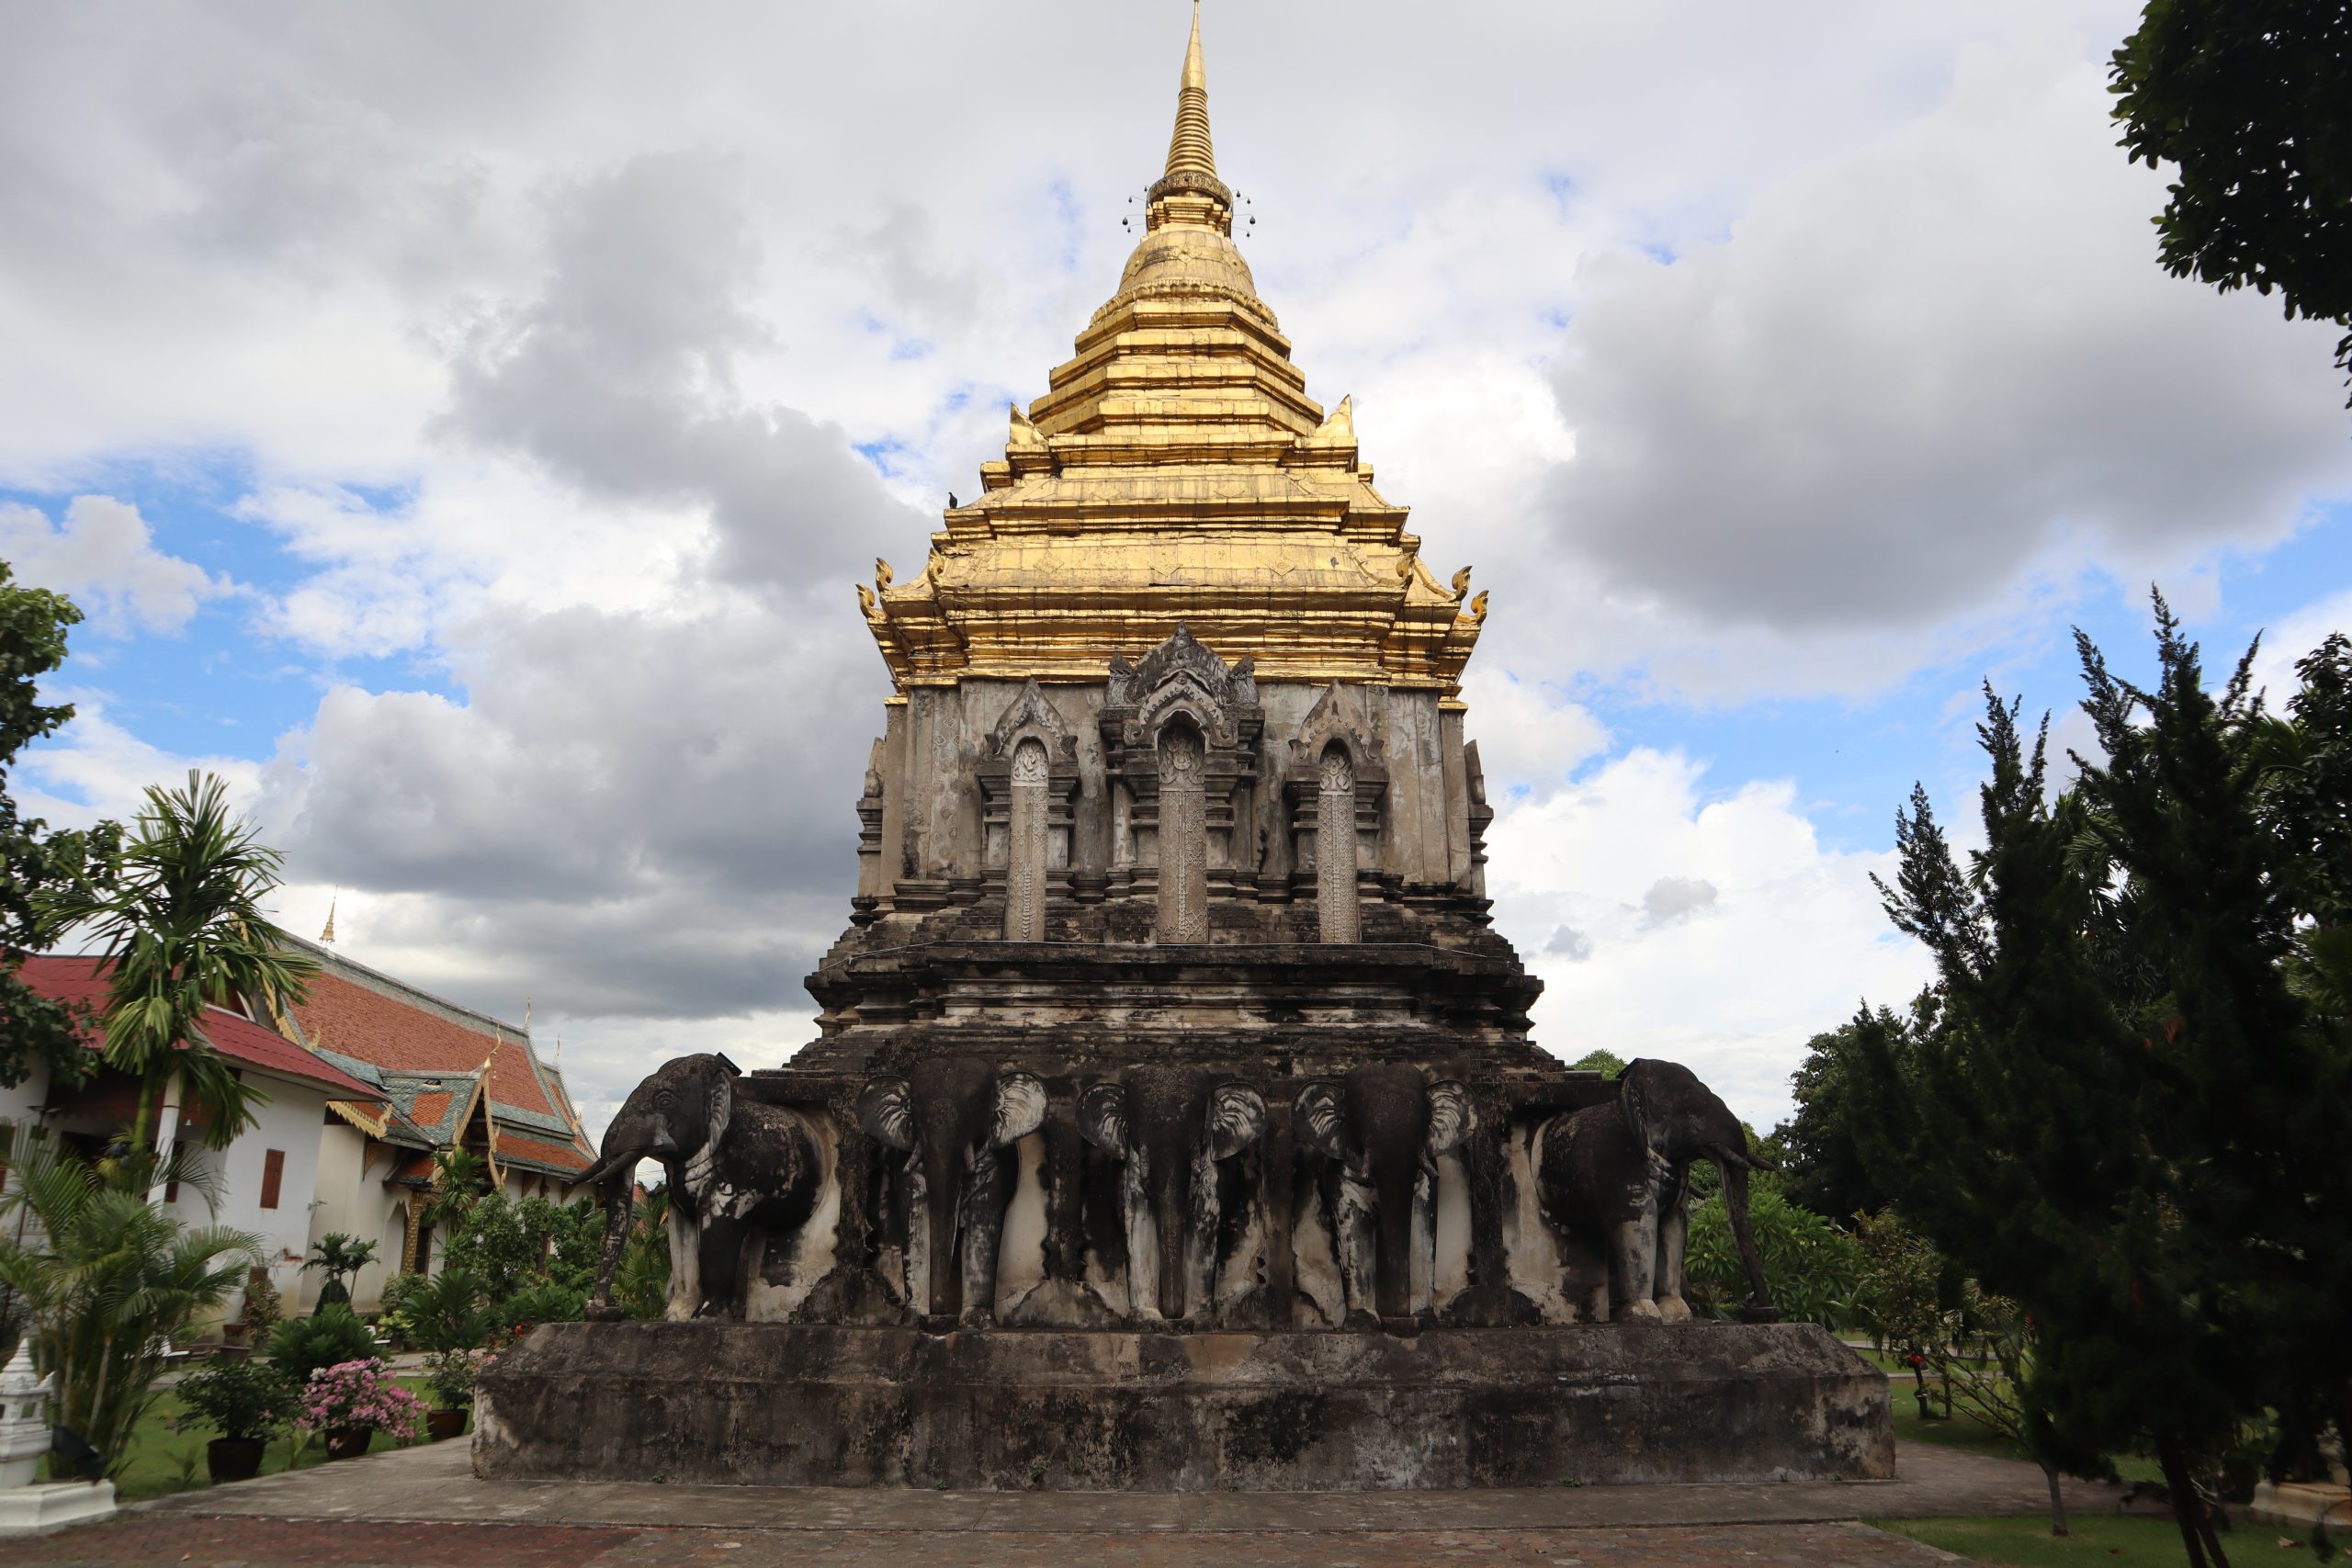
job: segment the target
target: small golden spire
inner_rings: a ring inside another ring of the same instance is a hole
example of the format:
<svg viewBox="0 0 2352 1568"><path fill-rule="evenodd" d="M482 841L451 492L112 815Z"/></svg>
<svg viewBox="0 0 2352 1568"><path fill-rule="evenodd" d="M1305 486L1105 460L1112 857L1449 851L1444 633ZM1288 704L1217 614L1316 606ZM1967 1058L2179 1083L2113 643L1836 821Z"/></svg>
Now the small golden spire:
<svg viewBox="0 0 2352 1568"><path fill-rule="evenodd" d="M1216 175L1208 118L1206 84L1201 46L1199 0L1194 0L1193 25L1181 82L1178 112L1165 170L1166 175L1194 175L1216 180Z"/></svg>
<svg viewBox="0 0 2352 1568"><path fill-rule="evenodd" d="M339 898L339 892L331 897L330 909L319 940L322 943L332 944L336 941L335 921L336 908Z"/></svg>

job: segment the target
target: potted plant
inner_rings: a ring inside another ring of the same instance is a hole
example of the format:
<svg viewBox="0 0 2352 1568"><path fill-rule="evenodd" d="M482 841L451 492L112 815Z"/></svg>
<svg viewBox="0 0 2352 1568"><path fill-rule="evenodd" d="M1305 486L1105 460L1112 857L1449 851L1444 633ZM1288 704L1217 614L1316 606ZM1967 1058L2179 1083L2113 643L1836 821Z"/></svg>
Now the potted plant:
<svg viewBox="0 0 2352 1568"><path fill-rule="evenodd" d="M394 1383L383 1361L371 1358L340 1362L313 1371L302 1391L297 1426L307 1431L323 1431L329 1460L355 1458L366 1454L377 1430L390 1430L404 1439L414 1438L422 1424L425 1407L417 1396Z"/></svg>
<svg viewBox="0 0 2352 1568"><path fill-rule="evenodd" d="M463 1434L481 1374L495 1360L488 1350L462 1348L435 1352L426 1357L425 1376L436 1405L427 1413L426 1425L431 1440L438 1441Z"/></svg>
<svg viewBox="0 0 2352 1568"><path fill-rule="evenodd" d="M312 1245L311 1257L302 1264L302 1270L320 1269L325 1276L315 1311L335 1304L350 1305L349 1281L374 1260L378 1244L372 1241L359 1241L340 1232L329 1234Z"/></svg>
<svg viewBox="0 0 2352 1568"><path fill-rule="evenodd" d="M228 1344L238 1347L265 1344L282 1317L282 1300L266 1268L251 1268L243 1292L243 1313L239 1321L222 1325Z"/></svg>
<svg viewBox="0 0 2352 1568"><path fill-rule="evenodd" d="M215 1483L248 1480L257 1473L268 1438L291 1415L290 1389L269 1365L242 1359L210 1361L182 1380L175 1390L184 1410L170 1422L175 1431L214 1430L220 1434L207 1444L206 1458L209 1475Z"/></svg>

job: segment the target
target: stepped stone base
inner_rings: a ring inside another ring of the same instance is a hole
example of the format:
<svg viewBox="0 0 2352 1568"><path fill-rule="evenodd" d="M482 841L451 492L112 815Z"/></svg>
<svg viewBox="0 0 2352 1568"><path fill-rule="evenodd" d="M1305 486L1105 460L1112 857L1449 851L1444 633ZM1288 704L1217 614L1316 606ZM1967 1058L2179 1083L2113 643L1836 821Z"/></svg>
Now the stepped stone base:
<svg viewBox="0 0 2352 1568"><path fill-rule="evenodd" d="M109 1481L42 1483L0 1489L0 1537L38 1536L109 1517L117 1511L115 1486Z"/></svg>
<svg viewBox="0 0 2352 1568"><path fill-rule="evenodd" d="M1892 1478L1894 1452L1885 1376L1814 1325L1589 1325L1388 1333L996 1330L933 1335L913 1328L700 1323L549 1324L503 1356L481 1382L472 1457L482 1478L643 1480L752 1484L1162 1491L1522 1487L1560 1482L1655 1483Z"/></svg>

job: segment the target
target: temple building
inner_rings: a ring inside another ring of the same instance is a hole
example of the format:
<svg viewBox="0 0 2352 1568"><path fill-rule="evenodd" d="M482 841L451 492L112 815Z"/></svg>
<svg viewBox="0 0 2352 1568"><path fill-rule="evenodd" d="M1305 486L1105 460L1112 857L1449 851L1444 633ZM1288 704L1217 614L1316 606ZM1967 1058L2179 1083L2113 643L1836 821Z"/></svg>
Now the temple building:
<svg viewBox="0 0 2352 1568"><path fill-rule="evenodd" d="M1490 813L1460 688L1487 607L1464 568L1434 573L1358 448L1349 401L1317 402L1233 239L1234 197L1217 174L1196 11L1166 162L1119 285L1009 431L970 505L950 504L921 571L857 590L893 685L857 806L859 874L848 928L809 978L820 1034L781 1067L746 1075L711 1053L665 1062L625 1100L582 1180L605 1194L607 1240L589 1322L547 1325L501 1357L477 1399L477 1474L791 1484L1315 1490L1892 1474L1884 1377L1815 1324L1778 1325L1746 1207L1755 1155L1736 1115L1683 1066L1634 1061L1613 1079L1567 1067L1527 1039L1538 983L1491 924L1483 872ZM1698 1322L1683 1289L1689 1171L1713 1163L1749 1291L1735 1322ZM632 1170L649 1157L664 1167L671 1269L665 1324L622 1322L611 1286L629 1230Z"/></svg>
<svg viewBox="0 0 2352 1568"><path fill-rule="evenodd" d="M460 1148L477 1156L491 1189L516 1201L532 1195L564 1201L567 1181L587 1167L594 1154L557 1064L540 1055L526 1029L452 1002L349 958L330 945L289 939L322 965L302 1000L281 1021L284 1031L322 1060L366 1086L374 1098L331 1100L316 1154L317 1201L312 1206L311 1238L338 1232L378 1244L377 1258L352 1281L353 1300L363 1311L375 1303L385 1280L398 1272L435 1272L443 1241L424 1217L441 1171L436 1157ZM322 1280L315 1272L303 1279L303 1305L314 1300Z"/></svg>
<svg viewBox="0 0 2352 1568"><path fill-rule="evenodd" d="M885 561L859 598L894 685L858 806L860 872L852 928L811 978L825 1038L794 1065L834 1068L907 1050L1059 1051L1073 1029L1131 1052L1258 1061L1290 1051L1527 1065L1526 1012L1541 987L1488 923L1483 836L1491 816L1460 692L1487 606L1467 567L1434 573L1359 448L1349 400L1317 402L1233 238L1234 197L1216 171L1196 17L1164 173L1149 190L1143 239L1041 398L1011 409L1004 457L983 467L980 495L947 511L922 570L901 580Z"/></svg>

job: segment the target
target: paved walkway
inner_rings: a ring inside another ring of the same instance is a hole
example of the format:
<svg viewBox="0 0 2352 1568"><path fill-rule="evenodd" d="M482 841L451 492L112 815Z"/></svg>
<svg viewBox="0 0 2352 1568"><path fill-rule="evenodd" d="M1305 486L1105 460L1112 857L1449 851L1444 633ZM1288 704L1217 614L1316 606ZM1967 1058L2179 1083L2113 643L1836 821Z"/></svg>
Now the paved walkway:
<svg viewBox="0 0 2352 1568"><path fill-rule="evenodd" d="M1877 1483L1555 1488L1540 1490L1346 1494L1012 1494L475 1481L464 1442L448 1442L159 1499L107 1524L11 1547L10 1562L27 1564L243 1563L254 1568L454 1568L475 1564L594 1564L597 1568L870 1564L1070 1567L1071 1563L1329 1565L1375 1568L1421 1563L1840 1568L1947 1562L1940 1552L1860 1525L1860 1518L2039 1512L2046 1500L2034 1468L1948 1449L1901 1444L1898 1481ZM2114 1491L2071 1483L2073 1506L2112 1511Z"/></svg>

